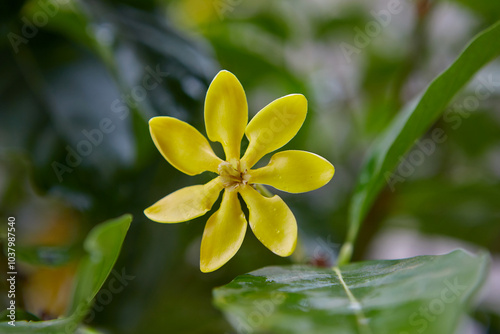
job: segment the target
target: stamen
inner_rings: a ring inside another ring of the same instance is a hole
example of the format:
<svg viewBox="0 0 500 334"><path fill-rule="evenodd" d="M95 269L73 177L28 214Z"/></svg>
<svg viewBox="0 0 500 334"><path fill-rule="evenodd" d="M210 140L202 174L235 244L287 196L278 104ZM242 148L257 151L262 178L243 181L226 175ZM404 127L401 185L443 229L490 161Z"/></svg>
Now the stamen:
<svg viewBox="0 0 500 334"><path fill-rule="evenodd" d="M225 161L220 163L218 167L218 172L220 176L223 185L227 188L231 187L235 188L243 184L247 184L247 180L246 169L243 173L239 169L239 162L237 166Z"/></svg>

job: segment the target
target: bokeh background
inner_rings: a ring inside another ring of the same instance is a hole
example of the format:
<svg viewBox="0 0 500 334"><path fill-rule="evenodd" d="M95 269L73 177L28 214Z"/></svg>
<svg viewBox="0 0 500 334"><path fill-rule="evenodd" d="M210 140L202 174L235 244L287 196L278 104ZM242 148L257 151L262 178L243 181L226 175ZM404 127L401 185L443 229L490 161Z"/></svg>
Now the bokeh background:
<svg viewBox="0 0 500 334"><path fill-rule="evenodd" d="M500 2L488 0L411 1L245 0L130 0L125 1L23 0L0 2L0 215L17 217L20 306L40 319L54 319L65 312L84 237L95 224L128 212L135 216L115 270L133 276L109 302L98 302L86 323L106 333L234 333L211 302L211 288L230 282L235 276L269 265L296 262L324 266L333 264L346 230L346 210L366 152L391 119L457 57L471 37L500 18ZM324 156L337 167L333 181L318 191L297 195L278 192L295 213L299 226L299 248L291 258L277 258L249 232L241 249L229 263L211 275L199 272L199 248L206 215L188 223L167 225L150 222L141 211L175 189L208 181L212 175L189 177L174 169L161 157L150 138L147 121L157 115L170 115L188 122L204 133L203 102L209 82L221 68L233 72L245 87L251 115L273 100L289 93L303 93L309 100L308 118L298 135L284 149L304 149ZM492 266L483 297L461 328L462 333L500 333L500 61L496 61L481 71L473 82L457 97L446 113L455 120L443 118L433 126L445 131L447 139L438 145L399 182L381 192L361 231L355 254L355 260L391 258L444 253L460 247L474 251L483 247L492 253ZM482 85L491 93L471 109L463 109L468 97L478 97L476 89ZM400 4L396 15L384 16L390 2ZM0 300L7 305L6 292L1 291ZM2 253L0 267L7 261Z"/></svg>

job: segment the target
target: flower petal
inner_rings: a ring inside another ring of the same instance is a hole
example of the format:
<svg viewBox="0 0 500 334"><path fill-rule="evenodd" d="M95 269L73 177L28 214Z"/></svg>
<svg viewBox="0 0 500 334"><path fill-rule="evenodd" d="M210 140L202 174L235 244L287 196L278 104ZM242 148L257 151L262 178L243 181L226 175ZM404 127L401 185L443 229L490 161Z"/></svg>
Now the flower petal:
<svg viewBox="0 0 500 334"><path fill-rule="evenodd" d="M156 146L165 159L173 166L179 170L189 175L195 175L207 171L217 172L217 167L223 161L216 156L206 138L192 126L175 118L162 116L152 118L149 122L151 135Z"/></svg>
<svg viewBox="0 0 500 334"><path fill-rule="evenodd" d="M283 191L294 193L307 192L322 187L330 181L334 174L334 168L332 164L322 157L313 153L302 151L291 150L276 153L272 157L268 165L264 167L254 170L248 172L250 176L247 182L269 185Z"/></svg>
<svg viewBox="0 0 500 334"><path fill-rule="evenodd" d="M240 158L240 150L241 142L248 120L248 111L247 102L244 90L241 84L236 77L230 72L224 70L219 72L212 82L207 92L205 103L205 121L208 138L213 141L220 142L223 147L228 161Z"/></svg>
<svg viewBox="0 0 500 334"><path fill-rule="evenodd" d="M249 210L249 223L255 235L266 247L279 256L288 256L292 254L295 249L297 240L297 226L295 218L292 212L280 197L276 195L270 198L265 197L260 194L250 186L242 186L239 191L243 198Z"/></svg>
<svg viewBox="0 0 500 334"><path fill-rule="evenodd" d="M243 168L250 168L261 158L266 154L275 150L281 147L291 140L296 134L302 125L305 119L307 111L307 100L302 94L291 94L278 99L272 102L262 109L250 122L246 128L245 133L249 140L249 145L242 159L242 164Z"/></svg>
<svg viewBox="0 0 500 334"><path fill-rule="evenodd" d="M187 221L203 215L210 210L217 199L223 186L218 177L204 185L198 185L186 187L176 191L166 196L144 211L145 215L151 220L162 223L175 223Z"/></svg>
<svg viewBox="0 0 500 334"><path fill-rule="evenodd" d="M202 272L211 272L221 267L233 257L239 249L245 236L247 223L240 204L236 191L225 189L220 209L213 214L209 219L205 227L202 240L200 254L200 268Z"/></svg>

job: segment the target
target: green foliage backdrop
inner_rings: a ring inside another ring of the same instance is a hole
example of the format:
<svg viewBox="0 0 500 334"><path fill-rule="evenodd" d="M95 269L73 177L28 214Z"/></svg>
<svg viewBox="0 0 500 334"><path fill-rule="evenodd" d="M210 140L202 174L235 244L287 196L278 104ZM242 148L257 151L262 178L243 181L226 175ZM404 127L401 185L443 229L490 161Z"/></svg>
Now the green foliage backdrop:
<svg viewBox="0 0 500 334"><path fill-rule="evenodd" d="M500 293L491 273L498 272L500 245L500 87L498 2L487 0L346 1L132 0L31 0L0 3L0 237L6 249L6 217L16 217L17 287L18 320L37 320L36 325L20 325L11 333L61 333L60 326L78 326L79 333L263 333L325 332L380 333L388 325L395 334L419 332L427 319L425 333L500 333ZM242 248L230 262L211 275L199 272L199 247L206 216L185 224L165 225L147 220L142 211L161 197L179 188L208 181L211 175L185 176L167 163L155 149L146 123L152 116L167 115L184 120L204 133L203 104L208 84L221 68L235 73L245 88L251 114L276 98L292 93L305 94L309 104L308 117L299 134L284 148L316 152L333 163L337 172L331 182L320 190L298 196L277 192L290 206L299 224L299 246L290 258L275 257L248 232ZM445 282L456 280L467 288L451 304L441 301ZM420 313L421 307L439 306L440 300L446 308L432 322ZM8 305L5 271L1 269L0 305ZM7 256L0 256L0 268L7 268ZM3 321L0 331L13 330ZM75 313L90 297L94 301ZM341 266L333 269L341 253Z"/></svg>

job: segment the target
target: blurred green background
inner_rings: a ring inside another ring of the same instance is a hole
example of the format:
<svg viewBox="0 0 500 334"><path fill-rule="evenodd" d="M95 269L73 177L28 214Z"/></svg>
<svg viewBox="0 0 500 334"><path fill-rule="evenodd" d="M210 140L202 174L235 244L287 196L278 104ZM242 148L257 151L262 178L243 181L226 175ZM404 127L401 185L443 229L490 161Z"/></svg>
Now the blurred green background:
<svg viewBox="0 0 500 334"><path fill-rule="evenodd" d="M390 1L203 0L91 1L58 0L4 1L0 5L0 216L16 216L20 293L17 305L41 319L53 319L64 313L84 237L99 222L129 212L135 216L115 270L134 277L109 301L98 300L86 323L108 333L234 333L211 301L211 289L230 282L237 275L270 265L296 262L325 266L332 265L345 235L347 205L364 158L372 143L402 106L419 95L432 79L447 67L475 34L500 18L500 2L488 0L400 1L397 14L387 16ZM155 115L170 115L188 122L204 133L203 105L208 83L221 68L233 72L245 87L251 115L273 100L289 93L302 93L309 99L309 115L300 132L284 149L300 149L318 153L333 163L337 171L329 185L310 193L295 195L278 192L297 216L300 246L291 258L277 258L249 232L241 249L231 261L215 273L202 274L199 269L199 246L207 215L185 224L162 225L148 220L141 211L175 189L208 181L211 175L186 176L168 164L153 145L146 122ZM465 321L460 333L500 333L500 88L500 64L498 60L484 68L433 127L444 130L447 139L428 154L402 180L382 192L362 228L355 254L355 260L390 258L446 253L459 246L473 251L483 247L492 253L492 267L485 294L471 318ZM7 306L5 276L2 269L0 299ZM2 254L0 266L6 268L6 259ZM471 97L479 102L470 107Z"/></svg>

